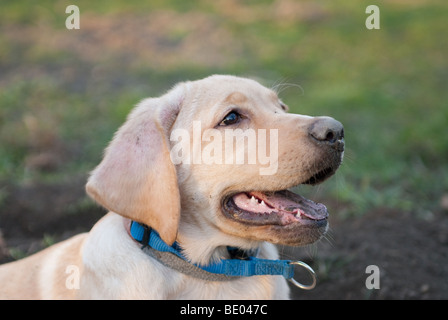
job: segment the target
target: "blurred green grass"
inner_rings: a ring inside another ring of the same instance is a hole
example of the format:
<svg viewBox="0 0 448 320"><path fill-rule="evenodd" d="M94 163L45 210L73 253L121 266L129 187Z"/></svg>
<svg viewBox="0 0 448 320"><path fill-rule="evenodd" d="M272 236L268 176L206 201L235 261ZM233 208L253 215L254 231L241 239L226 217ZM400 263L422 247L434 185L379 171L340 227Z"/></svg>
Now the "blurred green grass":
<svg viewBox="0 0 448 320"><path fill-rule="evenodd" d="M334 178L318 188L303 188L305 193L333 198L341 209L341 214L357 215L374 208L388 207L412 211L423 215L439 210L439 200L448 190L448 89L448 43L445 39L448 11L447 1L375 1L381 11L381 30L367 30L364 25L368 1L351 0L341 1L160 1L75 1L81 12L81 30L66 30L65 25L67 1L4 1L0 5L0 180L17 183L61 180L74 175L85 174L99 162L104 148L133 105L146 96L158 96L179 81L197 79L217 72L255 77L269 87L283 82L281 96L295 113L333 116L345 125L347 148L344 164Z"/></svg>

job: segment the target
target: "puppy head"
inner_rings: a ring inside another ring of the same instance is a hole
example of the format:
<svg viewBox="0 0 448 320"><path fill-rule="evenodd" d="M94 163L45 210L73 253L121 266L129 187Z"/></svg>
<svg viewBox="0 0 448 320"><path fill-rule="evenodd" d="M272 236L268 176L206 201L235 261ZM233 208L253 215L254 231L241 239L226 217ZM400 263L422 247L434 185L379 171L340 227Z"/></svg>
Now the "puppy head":
<svg viewBox="0 0 448 320"><path fill-rule="evenodd" d="M221 234L228 245L240 245L247 239L248 246L255 241L268 241L274 243L292 245L304 245L316 241L326 232L328 213L326 207L286 190L300 184L318 184L334 173L342 161L344 145L342 124L329 117L313 117L287 113L287 107L273 91L252 80L227 76L213 76L193 83L190 91L173 127L172 134L186 130L187 134L179 140L176 134L170 138L173 151L185 140L191 146L181 149L191 156L183 157L176 166L181 194L182 207L181 228L187 230L203 231L209 234Z"/></svg>
<svg viewBox="0 0 448 320"><path fill-rule="evenodd" d="M286 114L287 108L274 92L251 80L228 76L213 76L202 80L180 84L161 98L143 100L131 113L106 150L103 160L92 173L86 187L88 194L106 208L131 219L148 225L158 231L163 240L170 244L175 241L180 223L190 233L221 234L221 242L232 241L221 245L233 245L248 242L266 241L291 245L300 245L317 241L327 229L327 212L325 207L285 190L301 183L313 184L321 182L334 173L342 161L344 143L342 125L331 118Z"/></svg>

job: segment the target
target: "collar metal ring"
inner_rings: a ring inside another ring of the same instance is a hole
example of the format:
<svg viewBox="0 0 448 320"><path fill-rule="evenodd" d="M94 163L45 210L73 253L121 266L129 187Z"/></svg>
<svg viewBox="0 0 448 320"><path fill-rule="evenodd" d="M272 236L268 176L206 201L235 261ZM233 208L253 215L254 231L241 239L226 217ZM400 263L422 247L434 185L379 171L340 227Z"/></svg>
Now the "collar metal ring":
<svg viewBox="0 0 448 320"><path fill-rule="evenodd" d="M311 276L313 280L312 284L308 285L305 285L300 283L293 278L287 279L296 286L300 288L305 290L309 290L313 289L316 285L316 275L313 269L307 264L301 261L291 261L290 264L295 265L299 265L306 269L309 273Z"/></svg>

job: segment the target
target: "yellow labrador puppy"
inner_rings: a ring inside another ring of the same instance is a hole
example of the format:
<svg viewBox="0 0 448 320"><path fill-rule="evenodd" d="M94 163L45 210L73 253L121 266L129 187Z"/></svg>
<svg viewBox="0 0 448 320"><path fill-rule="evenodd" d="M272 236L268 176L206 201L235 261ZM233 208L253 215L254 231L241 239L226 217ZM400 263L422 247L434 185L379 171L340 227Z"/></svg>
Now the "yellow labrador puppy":
<svg viewBox="0 0 448 320"><path fill-rule="evenodd" d="M197 81L180 83L162 97L144 100L135 107L106 150L102 161L91 174L86 187L88 194L110 212L97 223L89 233L81 234L26 258L0 267L0 298L11 299L288 299L289 289L285 278L291 277L291 269L279 259L275 244L298 246L316 242L326 231L328 214L324 205L315 203L287 190L299 184L317 184L333 174L341 164L344 147L343 126L330 117L313 117L287 113L287 107L273 91L252 80L237 77L216 75Z"/></svg>

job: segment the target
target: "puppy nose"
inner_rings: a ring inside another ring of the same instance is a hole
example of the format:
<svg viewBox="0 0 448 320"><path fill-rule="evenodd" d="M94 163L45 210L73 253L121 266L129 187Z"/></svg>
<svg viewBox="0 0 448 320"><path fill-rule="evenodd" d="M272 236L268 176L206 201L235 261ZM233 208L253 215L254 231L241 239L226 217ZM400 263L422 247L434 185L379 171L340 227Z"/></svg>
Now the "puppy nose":
<svg viewBox="0 0 448 320"><path fill-rule="evenodd" d="M338 121L330 117L318 117L316 121L311 124L309 128L309 133L312 138L319 142L331 145L335 145L337 143L341 143L341 141L344 137L344 129L342 124Z"/></svg>

